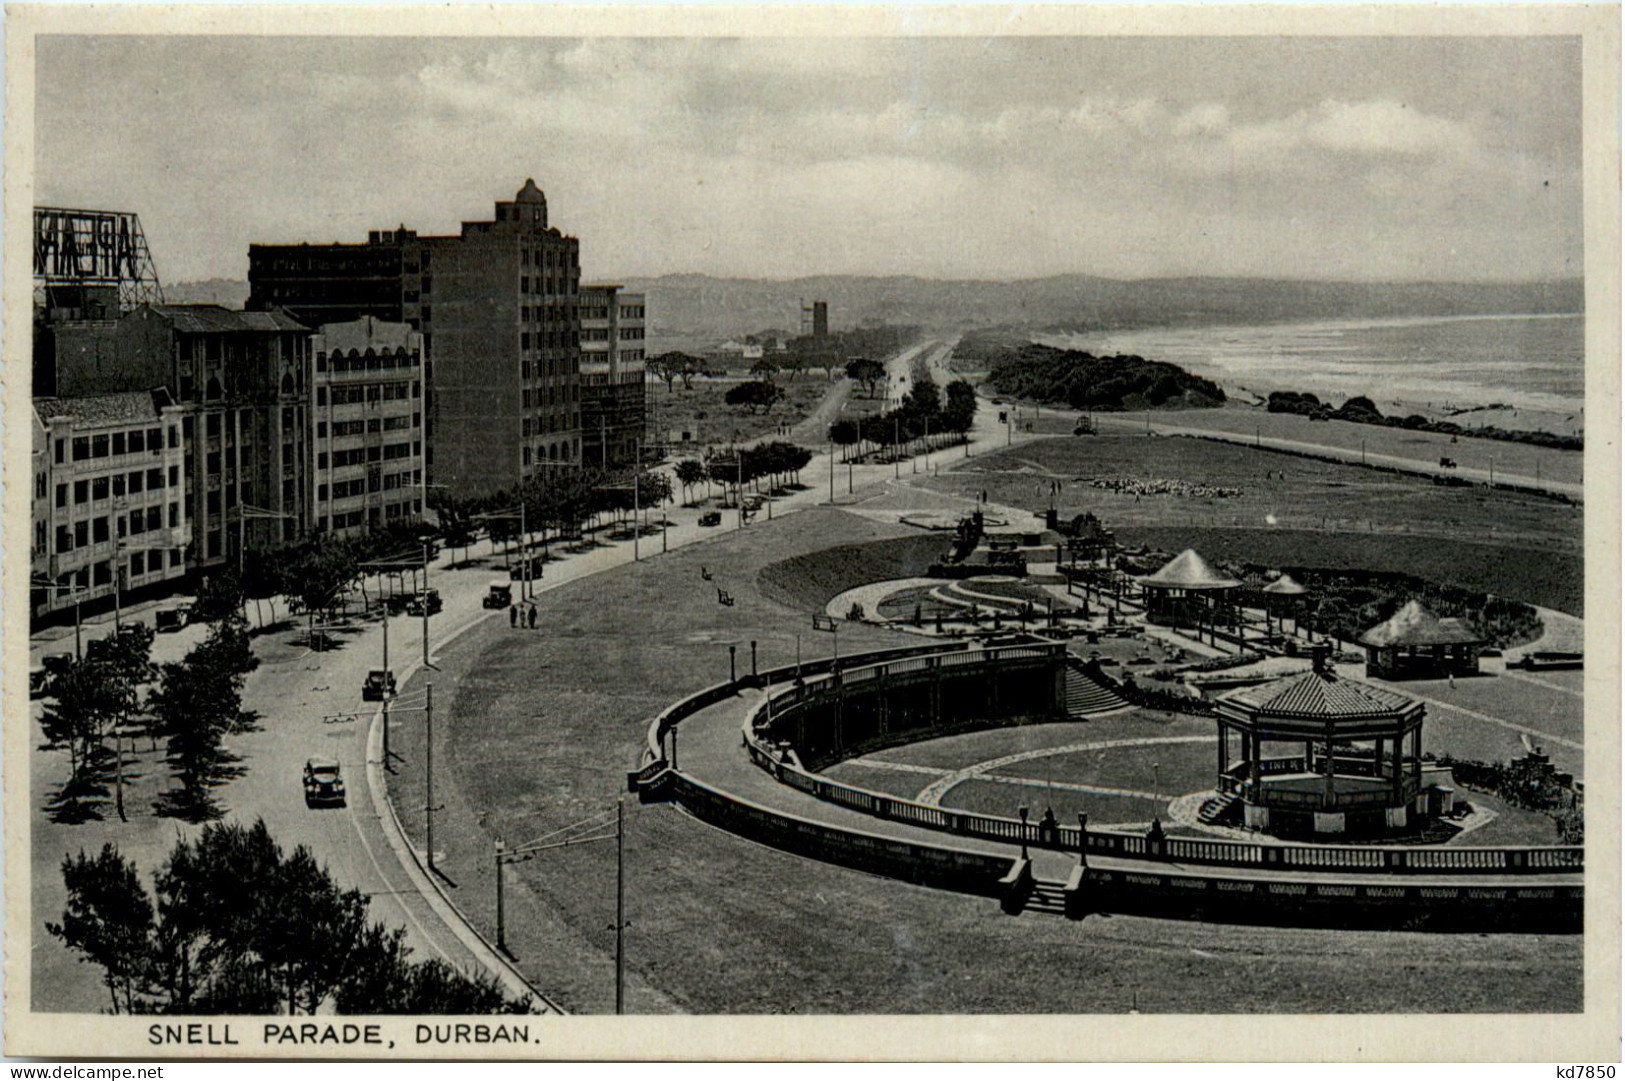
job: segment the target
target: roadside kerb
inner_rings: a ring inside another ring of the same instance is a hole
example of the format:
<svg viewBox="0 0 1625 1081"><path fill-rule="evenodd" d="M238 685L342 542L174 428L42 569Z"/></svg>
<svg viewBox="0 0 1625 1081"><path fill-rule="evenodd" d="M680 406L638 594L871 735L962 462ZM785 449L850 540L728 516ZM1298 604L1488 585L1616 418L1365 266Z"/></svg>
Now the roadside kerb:
<svg viewBox="0 0 1625 1081"><path fill-rule="evenodd" d="M547 1008L541 1011L562 1014L566 1011L527 980L514 964L477 930L424 867L416 849L409 842L387 789L387 780L384 775L382 704L370 722L366 758L369 795L387 841L418 892L457 938L504 987L507 994L516 997L526 997ZM483 613L434 644L442 648L491 616ZM403 686L423 665L420 658L409 663L398 681Z"/></svg>

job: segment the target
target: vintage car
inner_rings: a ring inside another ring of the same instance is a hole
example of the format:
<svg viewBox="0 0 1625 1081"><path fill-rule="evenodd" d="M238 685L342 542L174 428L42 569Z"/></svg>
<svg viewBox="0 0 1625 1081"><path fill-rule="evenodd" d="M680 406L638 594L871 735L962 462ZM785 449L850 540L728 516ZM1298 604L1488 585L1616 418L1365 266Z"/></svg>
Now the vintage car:
<svg viewBox="0 0 1625 1081"><path fill-rule="evenodd" d="M510 580L517 581L528 579L534 581L542 578L546 559L540 554L524 559L517 560L510 568Z"/></svg>
<svg viewBox="0 0 1625 1081"><path fill-rule="evenodd" d="M309 758L305 764L303 776L303 787L305 802L310 807L321 805L334 805L343 806L346 802L345 786L338 761L326 758Z"/></svg>
<svg viewBox="0 0 1625 1081"><path fill-rule="evenodd" d="M482 606L486 609L504 609L510 607L513 602L512 584L508 581L494 580L488 584L487 594L482 598Z"/></svg>
<svg viewBox="0 0 1625 1081"><path fill-rule="evenodd" d="M177 607L159 610L155 616L155 630L161 633L178 632L190 623L191 605L182 605Z"/></svg>
<svg viewBox="0 0 1625 1081"><path fill-rule="evenodd" d="M419 617L436 614L442 610L443 603L438 589L431 588L425 593L419 593L412 596L404 607L408 616Z"/></svg>
<svg viewBox="0 0 1625 1081"><path fill-rule="evenodd" d="M709 527L720 526L722 521L722 516L720 512L716 511L709 511L699 517L698 524L703 527Z"/></svg>
<svg viewBox="0 0 1625 1081"><path fill-rule="evenodd" d="M368 673L363 686L363 699L367 701L382 701L386 694L393 696L396 692L396 681L392 670L374 669Z"/></svg>

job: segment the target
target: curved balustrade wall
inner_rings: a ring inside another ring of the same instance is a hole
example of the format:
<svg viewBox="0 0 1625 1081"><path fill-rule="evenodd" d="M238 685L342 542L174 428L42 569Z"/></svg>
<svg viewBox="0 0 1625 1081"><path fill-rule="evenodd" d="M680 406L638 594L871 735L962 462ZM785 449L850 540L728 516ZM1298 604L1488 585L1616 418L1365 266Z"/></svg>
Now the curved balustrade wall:
<svg viewBox="0 0 1625 1081"><path fill-rule="evenodd" d="M781 668L713 687L669 707L651 723L643 763L629 775L630 788L646 798L675 798L699 818L737 834L799 855L915 883L1010 901L1012 892L1032 883L1014 872L1026 865L1005 856L895 838L815 821L759 805L684 775L665 753L680 721L749 687L767 688L770 696L744 725L744 746L753 761L785 784L818 798L885 819L966 837L1109 857L1103 865L1079 866L1064 888L1069 915L1104 911L1219 921L1350 928L1577 932L1584 922L1583 848L1562 846L1527 848L1399 848L1286 845L1183 838L1162 838L1066 826L1049 833L1016 820L925 805L837 782L800 767L754 732L771 707L775 722L834 693L832 665L828 661ZM886 675L851 676L858 670L914 661L894 675L925 672L935 664L970 671L997 658L955 643L852 657L841 664L845 687L885 685ZM1506 875L1560 875L1558 881L1508 881ZM1005 661L1027 663L1033 658L1007 654ZM1315 876L1356 872L1349 880Z"/></svg>

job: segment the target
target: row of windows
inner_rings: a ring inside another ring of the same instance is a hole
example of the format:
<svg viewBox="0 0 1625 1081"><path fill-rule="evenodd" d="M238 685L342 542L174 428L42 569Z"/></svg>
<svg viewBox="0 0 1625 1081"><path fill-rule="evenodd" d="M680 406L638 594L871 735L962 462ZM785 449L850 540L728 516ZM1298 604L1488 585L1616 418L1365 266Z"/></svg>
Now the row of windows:
<svg viewBox="0 0 1625 1081"><path fill-rule="evenodd" d="M359 496L384 490L396 490L422 484L422 470L412 470L384 475L374 472L367 477L336 481L331 485L331 498L336 500ZM329 487L326 483L318 485L317 502L326 502L329 497Z"/></svg>
<svg viewBox="0 0 1625 1081"><path fill-rule="evenodd" d="M543 387L527 388L522 391L523 408L528 409L580 402L580 387L578 383L562 387L555 384Z"/></svg>
<svg viewBox="0 0 1625 1081"><path fill-rule="evenodd" d="M133 494L140 494L144 491L158 491L165 487L164 469L154 467L143 472L138 470L112 476L77 480L72 485L73 505L77 506L89 502ZM68 507L69 484L60 482L56 487L56 508ZM179 487L179 466L169 466L168 471L168 487Z"/></svg>
<svg viewBox="0 0 1625 1081"><path fill-rule="evenodd" d="M164 429L160 426L126 432L72 437L72 460L76 462L122 455L128 453L161 452L164 446ZM54 458L57 464L64 464L68 443L67 438L58 438L55 442ZM172 448L178 446L179 434L174 426L169 426L168 445Z"/></svg>
<svg viewBox="0 0 1625 1081"><path fill-rule="evenodd" d="M572 460L572 444L567 442L551 444L544 448L540 447L534 448L527 446L523 448L523 464L529 466L533 464L533 457L536 462L548 461L555 462L568 462Z"/></svg>
<svg viewBox="0 0 1625 1081"><path fill-rule="evenodd" d="M422 441L404 441L383 446L362 447L336 451L331 454L333 468L340 468L385 460L392 460L422 454ZM324 470L328 468L329 456L327 452L318 452L317 457L317 470Z"/></svg>
<svg viewBox="0 0 1625 1081"><path fill-rule="evenodd" d="M112 518L105 516L76 522L71 527L65 524L57 526L54 550L60 554L111 540L110 529L115 528L119 539L164 529L165 506L155 505ZM180 522L180 504L172 502L167 505L168 526L176 529Z"/></svg>
<svg viewBox="0 0 1625 1081"><path fill-rule="evenodd" d="M568 280L551 276L537 276L521 275L519 291L523 295L541 296L546 295L567 295L571 292Z"/></svg>
<svg viewBox="0 0 1625 1081"><path fill-rule="evenodd" d="M568 364L565 358L557 357L547 357L534 360L526 359L521 361L521 370L522 380L527 381L533 379L548 379L577 374L572 366Z"/></svg>
<svg viewBox="0 0 1625 1081"><path fill-rule="evenodd" d="M643 340L645 337L645 328L640 327L624 327L620 328L620 339L624 341L633 340Z"/></svg>
<svg viewBox="0 0 1625 1081"><path fill-rule="evenodd" d="M526 417L523 422L523 435L528 438L533 435L554 434L563 431L571 431L580 427L580 413L572 414L551 414L534 418Z"/></svg>
<svg viewBox="0 0 1625 1081"><path fill-rule="evenodd" d="M579 332L553 332L541 333L521 332L521 348L526 349L537 348L558 349L579 347L581 337Z"/></svg>
<svg viewBox="0 0 1625 1081"><path fill-rule="evenodd" d="M578 252L568 249L560 250L549 247L538 249L527 247L521 247L521 261L523 266L547 269L577 268L578 264Z"/></svg>
<svg viewBox="0 0 1625 1081"><path fill-rule="evenodd" d="M408 396L408 386L403 382L373 383L333 387L331 398L333 405L365 404L371 402L405 400ZM328 405L328 387L317 387L317 406ZM421 396L421 381L413 380L410 389L410 397L416 398Z"/></svg>
<svg viewBox="0 0 1625 1081"><path fill-rule="evenodd" d="M332 371L336 374L365 371L377 371L398 368L410 368L418 366L420 359L418 352L407 353L403 348L397 348L396 352L377 355L369 348L365 354L358 355L353 349L347 356L336 351L331 358ZM316 372L328 371L328 355L319 351L316 360Z"/></svg>
<svg viewBox="0 0 1625 1081"><path fill-rule="evenodd" d="M401 415L381 418L375 417L357 420L332 422L331 431L333 438L343 438L384 431L394 431L420 427L422 414L414 411L411 416ZM317 421L316 437L322 439L328 437L329 427L327 421Z"/></svg>
<svg viewBox="0 0 1625 1081"><path fill-rule="evenodd" d="M94 586L104 586L112 583L112 565L110 561L102 561L73 572L60 575L55 582L58 588L56 604L71 603L72 597L70 590L86 590ZM128 561L128 574L132 577L160 573L166 561L165 550L131 552ZM184 558L183 550L178 548L167 549L167 565L172 570L181 568Z"/></svg>

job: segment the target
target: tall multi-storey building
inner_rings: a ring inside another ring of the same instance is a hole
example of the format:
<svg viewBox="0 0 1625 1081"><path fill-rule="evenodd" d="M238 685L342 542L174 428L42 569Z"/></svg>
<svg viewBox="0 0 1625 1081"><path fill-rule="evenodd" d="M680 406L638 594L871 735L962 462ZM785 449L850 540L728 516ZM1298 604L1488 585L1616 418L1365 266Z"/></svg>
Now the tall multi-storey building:
<svg viewBox="0 0 1625 1081"><path fill-rule="evenodd" d="M141 305L113 323L64 324L58 328L53 353L43 360L57 394L63 398L166 387L180 411L185 522L190 526L192 567L205 568L243 559L243 552L273 548L302 539L310 527L308 329L282 312L235 312L215 305Z"/></svg>
<svg viewBox="0 0 1625 1081"><path fill-rule="evenodd" d="M190 516L186 514L182 428L186 409L173 403L164 389L66 397L34 398L32 539L30 567L34 582L30 606L35 617L113 595L115 590L138 591L187 574L186 546L190 543Z"/></svg>
<svg viewBox="0 0 1625 1081"><path fill-rule="evenodd" d="M421 336L407 325L364 316L357 320L323 326L312 340L313 367L310 445L314 455L312 511L316 530L345 536L386 524L415 519L423 510L423 375Z"/></svg>
<svg viewBox="0 0 1625 1081"><path fill-rule="evenodd" d="M286 308L296 318L332 322L366 315L406 323L421 333L425 388L425 468L432 482L468 495L488 494L545 468L581 465L579 277L579 241L549 225L546 197L529 179L513 200L495 203L494 221L465 222L458 236L422 236L405 228L370 233L366 243L318 245L252 245L249 254L250 309Z"/></svg>
<svg viewBox="0 0 1625 1081"><path fill-rule="evenodd" d="M581 405L583 460L586 465L610 468L634 463L637 453L637 441L643 437L646 420L645 327L645 295L623 292L620 284L582 285L578 299L581 325Z"/></svg>

